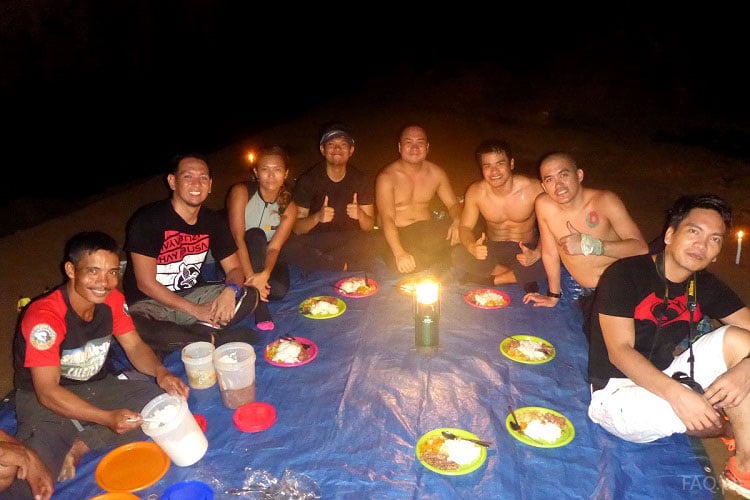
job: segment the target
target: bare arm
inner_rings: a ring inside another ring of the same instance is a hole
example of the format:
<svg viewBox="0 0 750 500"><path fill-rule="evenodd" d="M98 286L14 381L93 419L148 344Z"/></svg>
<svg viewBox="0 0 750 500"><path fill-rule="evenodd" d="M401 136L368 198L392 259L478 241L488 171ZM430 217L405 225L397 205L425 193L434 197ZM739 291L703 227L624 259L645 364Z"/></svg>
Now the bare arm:
<svg viewBox="0 0 750 500"><path fill-rule="evenodd" d="M750 330L750 308L745 306L733 313L723 318L720 318L720 320L723 324L727 324L737 326L742 328L746 330Z"/></svg>
<svg viewBox="0 0 750 500"><path fill-rule="evenodd" d="M297 218L297 205L292 201L287 207L280 218L280 223L274 234L268 244L264 264L264 269L250 278L247 283L259 289L270 290L268 283L271 273L277 262L282 248L284 244L288 239Z"/></svg>
<svg viewBox="0 0 750 500"><path fill-rule="evenodd" d="M32 367L31 372L35 393L40 403L51 411L66 418L88 421L105 426L117 434L122 434L134 429L141 424L137 421L139 414L138 410L133 410L125 408L106 410L96 407L63 387L59 384L60 376L60 366L46 366L44 367Z"/></svg>
<svg viewBox="0 0 750 500"><path fill-rule="evenodd" d="M43 500L49 500L54 492L54 481L49 470L38 455L32 450L4 431L0 430L0 492L6 489L18 478L27 481L34 497Z"/></svg>
<svg viewBox="0 0 750 500"><path fill-rule="evenodd" d="M376 179L376 206L381 218L381 224L384 236L396 261L399 272L412 272L416 267L416 262L413 256L407 253L403 248L401 244L395 220L395 189L391 177L386 173L381 172Z"/></svg>
<svg viewBox="0 0 750 500"><path fill-rule="evenodd" d="M603 192L600 199L596 203L597 208L607 217L616 236L614 239L596 239L601 241L602 254L597 254L617 259L635 255L648 254L648 245L645 241L638 227L630 216L626 208L618 196L610 192ZM560 245L569 255L583 255L583 250L581 244L581 231L568 222L568 229L571 233L561 238Z"/></svg>
<svg viewBox="0 0 750 500"><path fill-rule="evenodd" d="M129 360L138 371L155 378L158 385L167 392L174 395L179 395L186 399L189 395L189 388L183 381L168 370L157 357L149 345L143 342L139 334L135 330L116 337L123 348Z"/></svg>
<svg viewBox="0 0 750 500"><path fill-rule="evenodd" d="M249 195L247 187L244 183L239 183L232 186L228 192L226 204L229 225L233 238L238 249L237 254L245 276L249 277L253 275L253 270L249 253L245 240L245 209L249 200Z"/></svg>
<svg viewBox="0 0 750 500"><path fill-rule="evenodd" d="M324 203L320 210L311 214L309 208L298 207L297 214L293 229L295 233L299 235L307 233L320 223L327 223L333 220L334 214L335 212L333 208L328 206L328 196L326 195L324 199Z"/></svg>
<svg viewBox="0 0 750 500"><path fill-rule="evenodd" d="M634 348L635 342L635 326L633 318L618 317L599 314L599 320L610 361L633 382L667 401L680 419L684 422L689 432L721 427L721 417L704 396L687 387L658 370L650 361Z"/></svg>
<svg viewBox="0 0 750 500"><path fill-rule="evenodd" d="M193 316L203 321L210 321L210 306L195 304L173 292L156 280L157 271L156 258L132 252L130 253L131 259L137 283L139 289L150 298L155 300L169 308L184 312Z"/></svg>
<svg viewBox="0 0 750 500"><path fill-rule="evenodd" d="M480 212L476 198L477 198L476 186L473 184L467 190L465 194L465 200L463 210L460 217L459 234L460 242L476 259L485 259L487 256L487 247L481 243L483 239L475 240L473 230L479 219Z"/></svg>
<svg viewBox="0 0 750 500"><path fill-rule="evenodd" d="M462 208L452 188L446 173L441 170L440 175L440 181L438 185L437 194L439 198L446 207L453 221L448 231L447 237L453 246L460 243L459 230L459 226L461 218Z"/></svg>
<svg viewBox="0 0 750 500"><path fill-rule="evenodd" d="M554 235L548 225L544 211L543 203L544 197L538 196L535 203L535 207L537 218L537 222L540 235L541 256L547 277L549 292L556 293L561 293L561 266L560 259ZM534 302L534 306L551 307L555 307L559 301L559 298L550 297L536 293L529 293L524 296L524 303Z"/></svg>

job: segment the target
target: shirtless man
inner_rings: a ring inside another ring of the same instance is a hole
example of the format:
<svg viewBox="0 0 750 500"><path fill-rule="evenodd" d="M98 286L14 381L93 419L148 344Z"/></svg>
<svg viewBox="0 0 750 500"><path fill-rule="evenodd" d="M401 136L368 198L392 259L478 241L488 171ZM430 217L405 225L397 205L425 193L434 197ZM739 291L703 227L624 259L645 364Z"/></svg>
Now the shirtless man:
<svg viewBox="0 0 750 500"><path fill-rule="evenodd" d="M520 282L527 292L538 292L538 282L544 280L545 276L540 252L537 246L538 236L533 202L543 191L540 184L526 176L513 173L514 160L511 148L507 142L499 140L489 140L481 143L476 149L475 157L481 171L483 178L472 183L467 189L459 229L461 244L452 250L452 264L466 273L464 279L483 283L489 277L494 285ZM474 230L481 214L485 222L485 231L477 240Z"/></svg>
<svg viewBox="0 0 750 500"><path fill-rule="evenodd" d="M553 152L544 156L539 164L539 174L545 193L536 198L535 207L542 249L542 258L548 281L548 292L546 296L536 293L527 293L523 303L533 302L535 306L554 307L561 297L561 262L573 278L583 289L578 301L584 313L584 330L588 338L590 308L593 302L593 293L604 270L617 259L648 253L648 245L619 197L610 191L585 188L581 185L584 174L570 155L562 152Z"/></svg>
<svg viewBox="0 0 750 500"><path fill-rule="evenodd" d="M376 206L380 216L383 234L390 251L385 257L390 266L402 273L408 273L427 268L436 263L448 263L450 258L450 247L459 243L459 227L461 208L445 171L439 166L426 160L429 149L429 143L425 130L419 125L410 124L401 129L398 146L400 158L382 169L375 178ZM436 194L447 209L452 221L433 219L429 204Z"/></svg>

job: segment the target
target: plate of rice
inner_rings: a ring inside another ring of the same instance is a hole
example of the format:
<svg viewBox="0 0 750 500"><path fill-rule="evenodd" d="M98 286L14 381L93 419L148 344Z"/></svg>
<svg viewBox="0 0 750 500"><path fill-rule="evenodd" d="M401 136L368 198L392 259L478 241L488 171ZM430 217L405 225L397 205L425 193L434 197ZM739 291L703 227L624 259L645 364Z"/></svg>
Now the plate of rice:
<svg viewBox="0 0 750 500"><path fill-rule="evenodd" d="M506 337L500 344L500 349L501 353L511 360L527 364L540 364L548 362L554 358L556 354L556 349L550 342L542 338L530 335L519 334Z"/></svg>
<svg viewBox="0 0 750 500"><path fill-rule="evenodd" d="M413 277L408 277L401 280L395 285L400 293L410 296L413 296L416 291L416 286L422 279L422 278L411 276Z"/></svg>
<svg viewBox="0 0 750 500"><path fill-rule="evenodd" d="M419 461L428 469L439 474L448 475L463 475L475 471L485 462L487 455L487 448L468 441L452 439L447 439L442 435L442 431L448 431L460 437L479 439L477 435L462 429L452 428L438 428L425 433L418 441L415 448L416 455Z"/></svg>
<svg viewBox="0 0 750 500"><path fill-rule="evenodd" d="M503 308L509 305L510 301L510 297L507 293L495 289L485 288L471 290L464 295L464 300L471 306L483 309L496 309Z"/></svg>
<svg viewBox="0 0 750 500"><path fill-rule="evenodd" d="M264 357L270 364L280 367L295 367L304 365L312 361L318 355L318 347L314 342L306 338L297 336L292 339L286 338L280 338L268 344L264 351Z"/></svg>
<svg viewBox="0 0 750 500"><path fill-rule="evenodd" d="M362 276L356 276L354 277L346 278L339 281L334 285L339 294L345 297L354 298L368 297L376 293L379 287L376 281L370 278L366 278Z"/></svg>
<svg viewBox="0 0 750 500"><path fill-rule="evenodd" d="M299 311L304 317L315 319L329 319L337 317L344 313L346 309L346 303L342 300L338 298L329 296L316 296L304 300L299 306Z"/></svg>
<svg viewBox="0 0 750 500"><path fill-rule="evenodd" d="M506 428L513 437L525 444L536 447L545 448L554 448L566 445L572 441L575 435L575 430L571 421L561 413L544 407L523 407L515 410L516 416L521 427L520 431L512 430L511 423L513 417L509 414L506 419Z"/></svg>

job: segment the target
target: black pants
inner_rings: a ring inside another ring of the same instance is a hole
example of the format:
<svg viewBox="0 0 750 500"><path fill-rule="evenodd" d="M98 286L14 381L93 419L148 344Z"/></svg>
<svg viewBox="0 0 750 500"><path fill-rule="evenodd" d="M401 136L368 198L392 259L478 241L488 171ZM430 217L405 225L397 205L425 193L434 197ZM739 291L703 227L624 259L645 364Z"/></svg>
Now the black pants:
<svg viewBox="0 0 750 500"><path fill-rule="evenodd" d="M255 273L262 271L265 265L265 261L268 245L264 231L259 228L251 228L245 232L245 241L250 257L252 268ZM290 277L288 265L283 261L281 253L271 273L268 282L270 286L269 300L277 300L283 298L288 292L290 285Z"/></svg>
<svg viewBox="0 0 750 500"><path fill-rule="evenodd" d="M357 271L367 271L373 269L373 261L380 252L381 244L378 232L372 231L351 230L349 231L339 231L317 232L291 236L284 246L285 257L290 264L296 265L307 271L343 271L346 264L346 270Z"/></svg>

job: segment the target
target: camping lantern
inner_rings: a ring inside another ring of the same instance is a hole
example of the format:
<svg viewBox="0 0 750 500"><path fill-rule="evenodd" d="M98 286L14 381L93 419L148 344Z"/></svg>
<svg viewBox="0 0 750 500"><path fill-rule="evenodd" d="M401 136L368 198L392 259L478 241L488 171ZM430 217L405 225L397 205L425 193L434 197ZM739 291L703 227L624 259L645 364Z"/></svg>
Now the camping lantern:
<svg viewBox="0 0 750 500"><path fill-rule="evenodd" d="M437 347L439 344L439 321L440 313L439 284L431 280L426 280L416 284L414 296L415 342L417 347Z"/></svg>

